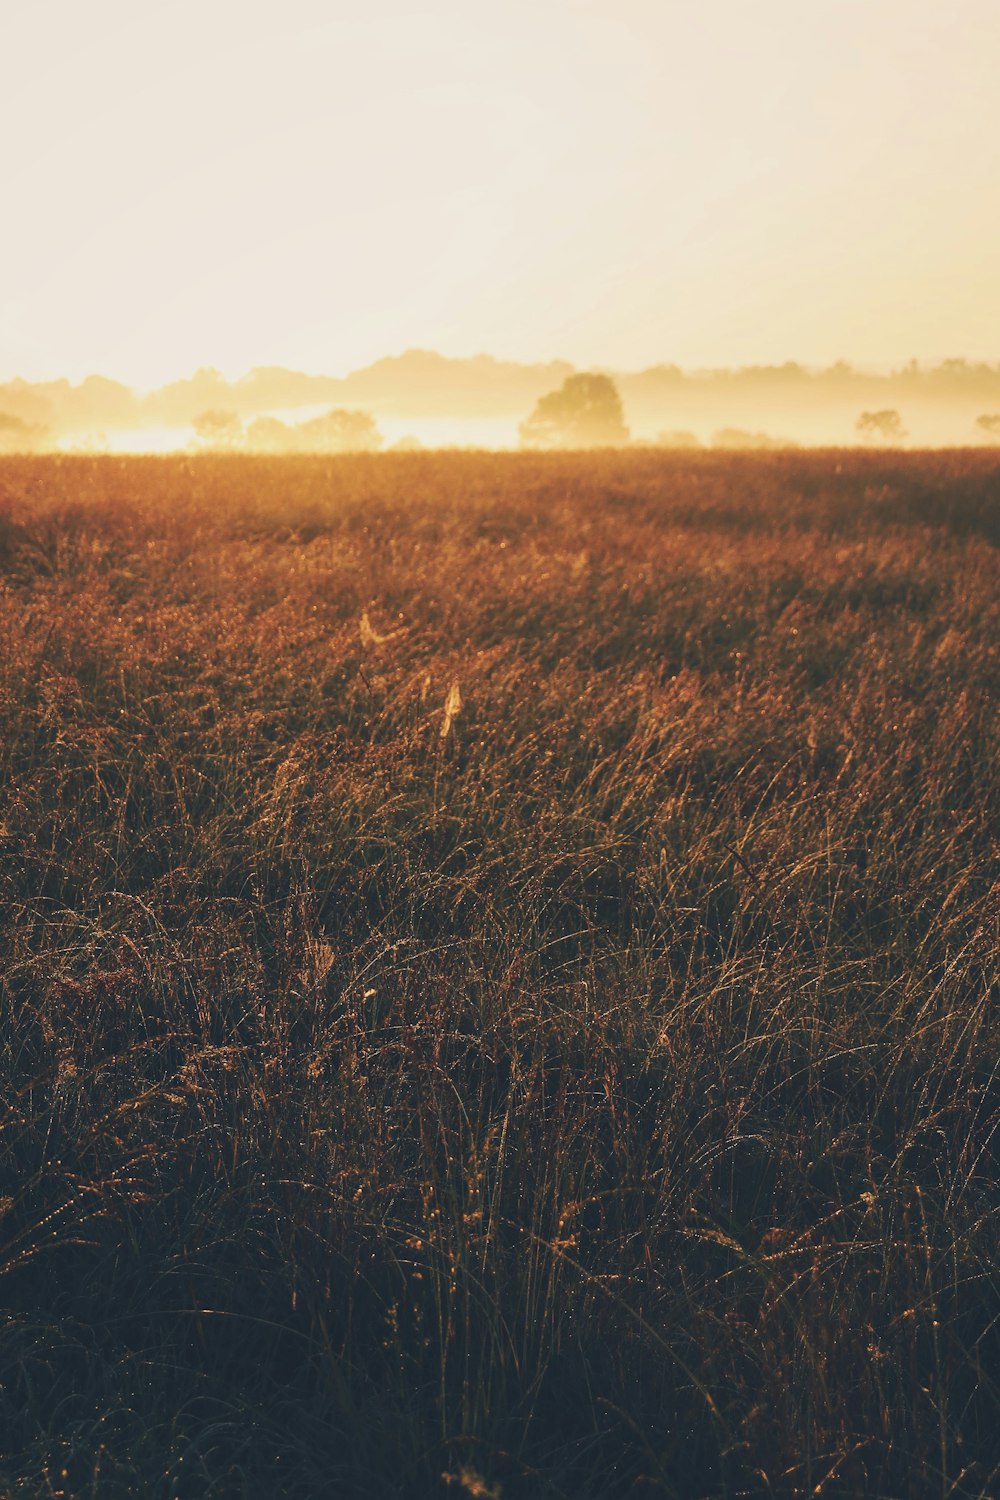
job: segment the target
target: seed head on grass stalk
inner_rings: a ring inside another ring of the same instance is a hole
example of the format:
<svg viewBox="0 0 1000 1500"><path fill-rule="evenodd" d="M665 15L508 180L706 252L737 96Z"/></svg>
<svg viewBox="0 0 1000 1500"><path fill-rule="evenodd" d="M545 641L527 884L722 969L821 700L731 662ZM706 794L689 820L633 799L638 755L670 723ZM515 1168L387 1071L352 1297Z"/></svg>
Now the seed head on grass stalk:
<svg viewBox="0 0 1000 1500"><path fill-rule="evenodd" d="M440 732L440 739L445 740L451 732L454 720L462 708L462 701L458 681L452 683L445 701L443 721Z"/></svg>
<svg viewBox="0 0 1000 1500"><path fill-rule="evenodd" d="M380 644L383 638L373 629L366 609L361 615L359 625L360 638L363 646L367 648Z"/></svg>
<svg viewBox="0 0 1000 1500"><path fill-rule="evenodd" d="M467 1466L463 1466L458 1473L443 1472L441 1478L447 1486L458 1485L465 1494L474 1497L474 1500L501 1500L502 1491L499 1483L491 1487L485 1479L475 1470Z"/></svg>
<svg viewBox="0 0 1000 1500"><path fill-rule="evenodd" d="M377 632L372 625L367 610L363 610L359 622L359 631L362 644L365 648L370 648L380 646L407 634L408 626L399 626L395 629L386 633Z"/></svg>

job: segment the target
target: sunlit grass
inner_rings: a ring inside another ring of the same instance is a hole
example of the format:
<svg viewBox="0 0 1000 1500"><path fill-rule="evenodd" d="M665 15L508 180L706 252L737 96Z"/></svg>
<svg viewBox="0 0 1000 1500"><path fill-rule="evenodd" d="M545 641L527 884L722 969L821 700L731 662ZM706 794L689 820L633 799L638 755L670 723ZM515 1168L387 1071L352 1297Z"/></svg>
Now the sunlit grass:
<svg viewBox="0 0 1000 1500"><path fill-rule="evenodd" d="M49 458L0 463L0 1101L0 1493L106 1495L991 1495L1000 1469L997 1259L997 747L999 467L989 454L634 455L392 455L331 460Z"/></svg>

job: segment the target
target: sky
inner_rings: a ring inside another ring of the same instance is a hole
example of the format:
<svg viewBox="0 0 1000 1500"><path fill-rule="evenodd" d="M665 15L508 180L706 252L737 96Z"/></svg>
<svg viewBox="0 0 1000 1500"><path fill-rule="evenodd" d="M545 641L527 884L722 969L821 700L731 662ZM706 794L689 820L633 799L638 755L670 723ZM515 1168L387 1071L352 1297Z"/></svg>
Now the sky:
<svg viewBox="0 0 1000 1500"><path fill-rule="evenodd" d="M1000 361L1000 3L996 0L428 0L7 0L0 20L0 379L108 374L146 389L207 364L233 377L267 363L338 375L408 347L627 370L670 361L691 369L794 360L883 366L955 356Z"/></svg>

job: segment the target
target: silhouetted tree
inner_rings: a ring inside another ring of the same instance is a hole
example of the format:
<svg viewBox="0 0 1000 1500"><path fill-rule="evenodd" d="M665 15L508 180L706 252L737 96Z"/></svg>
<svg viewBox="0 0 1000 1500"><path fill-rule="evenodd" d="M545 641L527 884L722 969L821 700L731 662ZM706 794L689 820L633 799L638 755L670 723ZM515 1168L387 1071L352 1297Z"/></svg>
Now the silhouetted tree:
<svg viewBox="0 0 1000 1500"><path fill-rule="evenodd" d="M293 428L273 416L261 416L250 422L246 430L245 445L249 451L274 453L292 451L294 447Z"/></svg>
<svg viewBox="0 0 1000 1500"><path fill-rule="evenodd" d="M775 450L797 446L791 440L774 437L766 433L752 432L737 428L730 427L716 431L712 436L712 447L733 450Z"/></svg>
<svg viewBox="0 0 1000 1500"><path fill-rule="evenodd" d="M907 435L899 411L894 409L862 412L855 425L855 429L860 436L866 439L890 444L902 441Z"/></svg>
<svg viewBox="0 0 1000 1500"><path fill-rule="evenodd" d="M49 437L49 431L44 425L27 422L15 415L0 412L0 452L14 453L40 451L46 447Z"/></svg>
<svg viewBox="0 0 1000 1500"><path fill-rule="evenodd" d="M992 441L1000 441L1000 413L993 414L983 414L976 419L976 424Z"/></svg>
<svg viewBox="0 0 1000 1500"><path fill-rule="evenodd" d="M560 389L541 398L532 413L518 428L522 447L537 449L566 448L587 448L625 445L629 440L629 431L625 423L621 399L614 383L608 376L597 374L576 374L567 378Z"/></svg>
<svg viewBox="0 0 1000 1500"><path fill-rule="evenodd" d="M196 436L206 447L226 449L234 448L241 443L243 435L242 423L238 414L227 410L212 409L202 412L193 419L192 425Z"/></svg>
<svg viewBox="0 0 1000 1500"><path fill-rule="evenodd" d="M337 452L355 452L376 451L383 446L383 438L372 415L366 411L351 409L334 409L321 416L297 425L291 429L295 451Z"/></svg>
<svg viewBox="0 0 1000 1500"><path fill-rule="evenodd" d="M374 419L369 413L360 410L334 409L318 417L296 424L287 424L272 416L262 416L251 422L246 429L245 444L249 451L277 453L332 453L375 451L383 445L383 439Z"/></svg>

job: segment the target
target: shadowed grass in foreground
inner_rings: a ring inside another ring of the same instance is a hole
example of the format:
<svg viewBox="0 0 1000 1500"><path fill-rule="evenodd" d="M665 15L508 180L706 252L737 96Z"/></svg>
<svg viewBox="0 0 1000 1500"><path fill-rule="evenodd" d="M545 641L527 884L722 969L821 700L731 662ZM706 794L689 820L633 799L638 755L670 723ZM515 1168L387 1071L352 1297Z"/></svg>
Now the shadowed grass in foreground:
<svg viewBox="0 0 1000 1500"><path fill-rule="evenodd" d="M997 731L1000 466L987 454L638 455L578 457L403 455L350 460L6 459L0 467L0 1493L51 1496L617 1496L989 1496L1000 1479Z"/></svg>

